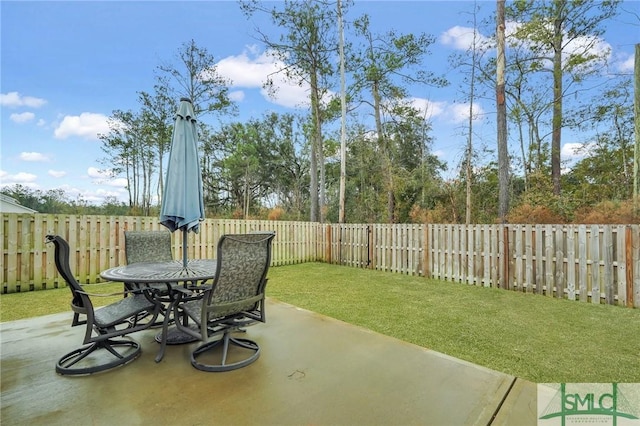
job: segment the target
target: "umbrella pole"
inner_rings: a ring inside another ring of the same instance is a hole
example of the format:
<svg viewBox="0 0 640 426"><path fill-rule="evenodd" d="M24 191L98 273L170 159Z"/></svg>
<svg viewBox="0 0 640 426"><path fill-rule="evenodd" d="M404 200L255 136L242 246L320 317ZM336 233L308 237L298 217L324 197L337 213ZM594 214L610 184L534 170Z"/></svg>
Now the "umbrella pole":
<svg viewBox="0 0 640 426"><path fill-rule="evenodd" d="M186 268L187 266L187 233L189 233L185 230L182 231L183 237L183 267Z"/></svg>

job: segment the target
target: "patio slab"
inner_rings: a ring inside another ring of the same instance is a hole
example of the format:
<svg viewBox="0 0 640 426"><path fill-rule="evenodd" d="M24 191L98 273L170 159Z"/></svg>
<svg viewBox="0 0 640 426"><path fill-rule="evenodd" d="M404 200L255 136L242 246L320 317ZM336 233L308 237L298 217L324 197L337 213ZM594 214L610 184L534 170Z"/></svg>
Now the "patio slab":
<svg viewBox="0 0 640 426"><path fill-rule="evenodd" d="M536 424L536 388L534 384L411 344L271 299L267 305L267 323L248 327L246 336L257 341L261 348L261 357L248 367L226 373L207 373L196 370L189 363L188 356L194 345L168 346L162 363L153 362L158 346L154 339L157 329L148 330L131 335L144 346L140 358L121 368L90 376L65 377L55 374L55 362L61 355L78 346L84 329L70 327L71 312L1 324L1 425L140 425L144 424L173 425L221 424L302 425L399 425Z"/></svg>

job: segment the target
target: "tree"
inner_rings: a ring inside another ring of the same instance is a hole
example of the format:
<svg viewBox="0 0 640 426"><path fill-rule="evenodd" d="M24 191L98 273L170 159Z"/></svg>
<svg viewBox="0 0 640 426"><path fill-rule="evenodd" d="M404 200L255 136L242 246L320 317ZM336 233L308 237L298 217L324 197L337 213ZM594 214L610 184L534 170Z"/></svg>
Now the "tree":
<svg viewBox="0 0 640 426"><path fill-rule="evenodd" d="M321 103L332 85L330 81L335 72L333 56L338 48L334 28L336 20L336 10L325 1L313 1L309 0L299 1L286 0L276 6L267 7L255 1L241 1L241 8L249 17L258 12L268 14L273 24L284 31L276 40L257 29L258 37L267 47L284 65L280 72L293 82L310 87L310 115L311 119L310 130L310 199L311 203L310 220L324 222L325 199L323 132L323 126L325 119ZM265 85L274 90L273 80L269 79Z"/></svg>
<svg viewBox="0 0 640 426"><path fill-rule="evenodd" d="M274 193L275 203L286 209L295 220L301 220L308 215L309 207L309 165L308 146L305 142L302 127L303 118L290 114L278 115L272 114L267 117L268 121L268 128L272 130L275 144L275 153L273 157L274 164L271 170L274 180L271 188Z"/></svg>
<svg viewBox="0 0 640 426"><path fill-rule="evenodd" d="M501 222L504 223L508 212L509 202L509 161L508 154L507 121L505 89L505 65L506 61L505 54L505 0L497 0L496 29L497 52L496 71L496 78L497 130L499 185L498 215Z"/></svg>
<svg viewBox="0 0 640 426"><path fill-rule="evenodd" d="M623 201L632 198L633 176L633 121L634 113L630 78L622 78L618 83L608 88L588 102L574 118L575 125L586 132L594 128L598 129L595 137L586 139L582 149L585 157L574 165L563 182L582 206L594 205L605 200Z"/></svg>
<svg viewBox="0 0 640 426"><path fill-rule="evenodd" d="M209 135L203 141L203 161L208 165L203 172L203 183L211 197L206 200L210 209L215 213L222 214L231 213L247 217L251 214L257 214L265 205L282 206L299 220L306 211L308 196L308 162L304 160L302 137L302 130L296 126L296 118L290 114L280 115L273 113L258 119L252 119L245 123L229 123L222 126L220 130Z"/></svg>
<svg viewBox="0 0 640 426"><path fill-rule="evenodd" d="M114 176L124 174L127 181L127 188L129 195L129 207L145 215L149 214L153 198L151 194L152 182L157 178L158 162L156 138L154 131L143 118L143 114L130 111L115 110L108 121L110 132L99 136L102 143L101 149L107 156L100 161L107 167L105 171Z"/></svg>
<svg viewBox="0 0 640 426"><path fill-rule="evenodd" d="M158 71L156 87L163 87L167 89L163 96L173 97L176 106L180 97L189 98L193 104L194 112L199 119L208 114L234 111L234 106L228 96L229 86L231 82L218 74L214 56L208 52L206 48L199 47L193 39L182 44L175 56L175 63L167 62L157 66Z"/></svg>
<svg viewBox="0 0 640 426"><path fill-rule="evenodd" d="M199 47L193 39L182 44L175 56L175 61L162 63L157 68L156 98L159 102L154 109L156 113L156 119L161 120L165 113L163 106L172 105L173 109L171 116L173 118L180 98L186 97L192 102L199 130L199 138L201 142L209 133L205 119L209 115L228 113L235 113L235 106L228 96L230 81L218 74L216 61L213 55L208 52L206 48ZM208 187L205 183L207 163L202 162L205 205L214 196L206 192ZM163 103L165 96L172 100L168 104Z"/></svg>
<svg viewBox="0 0 640 426"><path fill-rule="evenodd" d="M594 49L597 39L604 31L602 27L604 21L615 15L619 1L615 0L600 1L588 0L554 0L548 1L526 0L516 0L509 10L511 16L519 22L520 26L514 35L517 39L526 40L531 50L529 65L533 69L551 72L553 76L553 86L551 148L551 169L554 195L559 195L561 191L560 175L561 171L561 133L563 125L563 101L572 83L578 83L590 74L597 72L598 68L592 65L597 62L605 61L608 52L599 52ZM564 84L567 76L569 84ZM546 64L551 63L550 69Z"/></svg>
<svg viewBox="0 0 640 426"><path fill-rule="evenodd" d="M156 84L152 94L143 91L139 92L139 101L142 106L141 117L145 127L149 129L151 142L153 147L156 151L158 162L159 177L157 181L157 196L160 203L163 196L163 176L164 178L163 166L165 154L170 150L173 124L178 103L170 97L166 86Z"/></svg>
<svg viewBox="0 0 640 426"><path fill-rule="evenodd" d="M636 44L635 49L634 76L634 120L635 134L633 170L634 175L633 182L633 197L635 214L640 214L640 44Z"/></svg>
<svg viewBox="0 0 640 426"><path fill-rule="evenodd" d="M341 0L337 0L338 21L339 29L339 46L340 68L340 96L341 110L340 165L339 211L338 223L345 223L345 202L346 180L346 127L347 111L346 88L345 54L344 51L344 25L342 8L342 4Z"/></svg>
<svg viewBox="0 0 640 426"><path fill-rule="evenodd" d="M363 40L363 45L354 49L349 66L355 81L353 89L356 103L369 105L373 111L374 129L378 152L383 163L384 188L387 198L387 220L391 223L396 222L396 204L392 154L392 141L386 131L389 126L385 126L384 114L391 117L390 110L396 107L395 114L400 111L410 111L401 107L407 96L407 90L400 83L423 84L441 86L446 84L445 80L437 77L422 68L422 61L429 51L429 47L434 41L433 37L423 33L418 35L411 34L401 35L391 31L381 35L375 34L371 31L369 17L365 15L354 22L355 31Z"/></svg>

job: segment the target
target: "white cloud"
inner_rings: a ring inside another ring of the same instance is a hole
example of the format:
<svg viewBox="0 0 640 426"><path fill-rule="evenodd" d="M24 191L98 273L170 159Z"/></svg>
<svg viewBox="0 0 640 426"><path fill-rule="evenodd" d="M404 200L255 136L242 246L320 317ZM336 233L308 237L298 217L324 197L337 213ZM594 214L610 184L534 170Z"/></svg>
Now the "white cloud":
<svg viewBox="0 0 640 426"><path fill-rule="evenodd" d="M114 197L121 200L126 199L126 192L124 189L124 185L121 190L112 190L98 189L96 192L97 196L101 197L101 199L103 199L107 197Z"/></svg>
<svg viewBox="0 0 640 426"><path fill-rule="evenodd" d="M106 134L109 132L108 117L102 114L84 112L77 116L65 116L54 132L54 136L58 139L65 139L71 136L78 136L87 139L97 139L99 134Z"/></svg>
<svg viewBox="0 0 640 426"><path fill-rule="evenodd" d="M264 53L257 55L254 48L253 50L246 50L240 55L227 57L219 61L216 66L217 72L222 76L231 80L231 87L260 88L267 80L267 76L278 71L278 61L271 55Z"/></svg>
<svg viewBox="0 0 640 426"><path fill-rule="evenodd" d="M441 150L436 150L431 153L440 159L446 158L447 154L445 151L440 149Z"/></svg>
<svg viewBox="0 0 640 426"><path fill-rule="evenodd" d="M428 118L432 118L441 115L444 111L446 106L446 102L435 102L427 99L421 98L409 98L408 100L412 107L416 109L422 113Z"/></svg>
<svg viewBox="0 0 640 426"><path fill-rule="evenodd" d="M20 159L24 161L33 162L46 162L51 161L49 157L41 153L35 152L21 152L19 156Z"/></svg>
<svg viewBox="0 0 640 426"><path fill-rule="evenodd" d="M443 101L433 101L422 98L408 98L407 100L411 106L421 112L428 119L432 119L437 117L441 120L452 123L463 123L469 120L469 103L463 103L449 104ZM480 120L486 112L479 103L474 103L473 108L473 120Z"/></svg>
<svg viewBox="0 0 640 426"><path fill-rule="evenodd" d="M97 179L109 179L113 177L113 172L110 170L103 169L99 169L95 167L89 167L87 170L87 174L90 178Z"/></svg>
<svg viewBox="0 0 640 426"><path fill-rule="evenodd" d="M450 122L457 123L463 123L468 121L470 113L470 103L456 103L446 107L446 111L443 115L443 117L447 117ZM486 113L480 104L476 103L473 104L472 114L473 120L477 120L481 118Z"/></svg>
<svg viewBox="0 0 640 426"><path fill-rule="evenodd" d="M594 143L566 143L562 146L561 153L561 159L566 160L573 161L582 159L589 156L595 145Z"/></svg>
<svg viewBox="0 0 640 426"><path fill-rule="evenodd" d="M35 118L35 114L31 112L24 112L22 113L14 113L10 115L10 120L11 120L17 123L24 123L32 120Z"/></svg>
<svg viewBox="0 0 640 426"><path fill-rule="evenodd" d="M37 178L37 176L33 174L24 172L20 172L16 174L10 174L4 171L0 171L0 179L3 186L7 185L20 184L31 184L35 182Z"/></svg>
<svg viewBox="0 0 640 426"><path fill-rule="evenodd" d="M612 48L611 45L602 39L594 36L583 36L573 39L568 43L564 52L563 53L563 60L567 61L571 54L575 54L582 55L586 53L593 55L600 59L593 62L590 62L585 66L596 69L604 64L602 61L606 61L610 57Z"/></svg>
<svg viewBox="0 0 640 426"><path fill-rule="evenodd" d="M39 119L37 123L37 126L41 127L45 125L46 123L44 119Z"/></svg>
<svg viewBox="0 0 640 426"><path fill-rule="evenodd" d="M241 90L236 90L238 91L230 91L228 95L230 100L237 102L240 102L244 100L245 96L245 92Z"/></svg>
<svg viewBox="0 0 640 426"><path fill-rule="evenodd" d="M466 51L472 49L474 45L474 32L475 34L475 42L476 48L480 48L483 46L489 47L490 39L477 32L478 31L470 27L455 26L450 28L441 34L439 40L443 45L452 47L455 49Z"/></svg>
<svg viewBox="0 0 640 426"><path fill-rule="evenodd" d="M565 31L564 39L568 41L563 49L562 58L565 63L573 55L593 55L599 59L580 65L585 72L591 69L595 70L602 66L604 61L609 59L612 50L611 45L601 38L592 35L576 37L570 40L569 36ZM518 40L513 36L520 28L524 24L517 22L507 22L505 32L511 45L521 48L531 48L531 40ZM552 66L551 58L554 56L550 46L546 46L546 51L541 52L546 58L543 62L549 70ZM552 24L547 24L549 32L553 33Z"/></svg>
<svg viewBox="0 0 640 426"><path fill-rule="evenodd" d="M0 94L0 105L7 107L25 107L38 108L44 105L47 101L43 99L29 96L23 96L18 92L13 91L5 94Z"/></svg>
<svg viewBox="0 0 640 426"><path fill-rule="evenodd" d="M101 183L111 187L124 189L128 186L128 182L126 178L115 178Z"/></svg>
<svg viewBox="0 0 640 426"><path fill-rule="evenodd" d="M127 178L119 178L115 176L112 170L103 169L99 169L94 167L89 167L87 170L87 176L92 179L94 184L103 185L116 188L120 188L124 189L128 184Z"/></svg>
<svg viewBox="0 0 640 426"><path fill-rule="evenodd" d="M620 72L625 73L633 73L634 71L634 56L632 55L626 55L625 54L626 58L625 60L623 56L617 64L617 67Z"/></svg>
<svg viewBox="0 0 640 426"><path fill-rule="evenodd" d="M95 190L83 189L66 184L58 187L60 189L71 199L81 199L90 204L99 204L103 202L106 197L115 197L120 201L126 200L126 190L110 190L99 188Z"/></svg>
<svg viewBox="0 0 640 426"><path fill-rule="evenodd" d="M55 178L59 178L63 177L67 175L67 173L66 171L62 171L50 170L48 171L48 175Z"/></svg>
<svg viewBox="0 0 640 426"><path fill-rule="evenodd" d="M296 82L289 80L283 71L285 64L268 52L259 53L254 46L248 46L241 55L225 57L216 64L216 70L221 76L230 80L232 88L259 88L262 95L268 101L284 107L297 108L306 106L309 102L309 92L307 83L300 85ZM268 91L264 86L269 82L273 91Z"/></svg>

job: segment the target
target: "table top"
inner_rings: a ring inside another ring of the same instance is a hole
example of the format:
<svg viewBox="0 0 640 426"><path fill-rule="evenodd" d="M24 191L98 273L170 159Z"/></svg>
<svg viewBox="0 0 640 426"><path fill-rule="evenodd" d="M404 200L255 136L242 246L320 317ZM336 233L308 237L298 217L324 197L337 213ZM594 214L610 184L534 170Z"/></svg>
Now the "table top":
<svg viewBox="0 0 640 426"><path fill-rule="evenodd" d="M157 262L142 262L129 265L113 267L100 273L101 277L110 281L144 283L162 283L167 282L204 281L209 280L214 278L217 270L217 264L216 260L193 259L188 261L186 268L183 266L183 261Z"/></svg>

